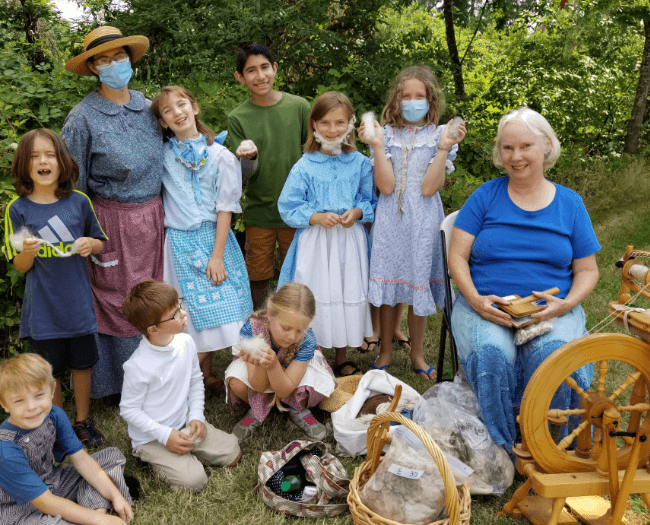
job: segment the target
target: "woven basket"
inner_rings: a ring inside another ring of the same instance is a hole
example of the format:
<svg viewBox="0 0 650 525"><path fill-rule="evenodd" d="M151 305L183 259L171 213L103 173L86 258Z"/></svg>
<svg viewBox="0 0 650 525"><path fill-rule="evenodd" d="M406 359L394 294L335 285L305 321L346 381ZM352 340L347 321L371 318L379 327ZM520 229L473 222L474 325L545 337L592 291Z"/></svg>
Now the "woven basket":
<svg viewBox="0 0 650 525"><path fill-rule="evenodd" d="M429 525L469 525L471 500L469 487L466 482L457 488L454 477L442 452L428 434L424 431L417 424L398 413L390 411L378 415L373 419L368 430L367 447L367 460L355 469L354 476L350 484L347 500L354 525L403 525L377 514L364 505L359 496L360 491L376 470L381 460L380 456L385 444L391 442L391 436L388 432L391 420L404 425L420 439L434 459L441 473L445 488L445 501L448 518L430 523ZM401 385L397 385L395 395L389 410L393 410L396 405L401 393Z"/></svg>

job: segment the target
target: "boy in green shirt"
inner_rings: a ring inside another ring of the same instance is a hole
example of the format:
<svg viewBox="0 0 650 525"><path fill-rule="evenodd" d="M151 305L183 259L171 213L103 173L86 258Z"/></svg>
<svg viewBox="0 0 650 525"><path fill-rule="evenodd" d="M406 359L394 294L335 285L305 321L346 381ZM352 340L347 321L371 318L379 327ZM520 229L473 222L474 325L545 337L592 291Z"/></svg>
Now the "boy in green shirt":
<svg viewBox="0 0 650 525"><path fill-rule="evenodd" d="M232 111L227 118L228 133L227 146L242 162L243 176L252 173L245 190L243 205L243 219L246 229L245 260L250 281L254 308L258 311L263 305L268 284L274 273L274 256L276 241L279 245L281 264L285 257L295 232L282 221L277 208L277 202L285 181L293 165L302 156L302 145L306 142L310 108L309 103L303 98L275 90L273 86L278 67L268 50L260 44L253 43L242 46L237 53L235 78L250 89L250 98ZM256 146L248 150L241 143L245 140L251 140Z"/></svg>

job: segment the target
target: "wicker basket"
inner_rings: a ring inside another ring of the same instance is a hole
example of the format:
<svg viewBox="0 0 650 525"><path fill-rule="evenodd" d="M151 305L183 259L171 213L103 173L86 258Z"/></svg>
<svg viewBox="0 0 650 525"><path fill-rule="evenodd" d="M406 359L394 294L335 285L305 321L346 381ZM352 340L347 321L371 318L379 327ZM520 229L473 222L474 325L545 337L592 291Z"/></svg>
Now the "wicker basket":
<svg viewBox="0 0 650 525"><path fill-rule="evenodd" d="M423 443L434 459L441 473L445 488L445 503L449 518L433 522L428 525L469 525L471 500L469 487L466 482L457 488L454 477L442 452L429 435L420 428L417 424L398 413L390 411L378 415L373 419L368 430L367 447L367 460L355 469L354 476L350 484L347 500L354 525L403 525L397 522L383 517L377 514L364 505L359 496L360 491L376 470L381 460L380 456L385 444L391 442L391 436L388 432L392 420L405 426L415 434ZM401 393L401 386L397 385L395 397L389 410L394 409Z"/></svg>

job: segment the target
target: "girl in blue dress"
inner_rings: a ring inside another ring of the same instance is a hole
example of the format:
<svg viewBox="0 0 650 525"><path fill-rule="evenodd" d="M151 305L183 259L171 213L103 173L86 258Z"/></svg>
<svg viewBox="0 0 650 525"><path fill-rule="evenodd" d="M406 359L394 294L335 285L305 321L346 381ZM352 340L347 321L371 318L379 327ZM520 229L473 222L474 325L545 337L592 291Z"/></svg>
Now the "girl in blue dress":
<svg viewBox="0 0 650 525"><path fill-rule="evenodd" d="M241 213L240 203L242 183L241 168L235 156L214 140L214 134L199 118L199 107L191 93L187 89L176 86L166 86L152 102L152 110L169 137L164 146L163 199L165 214L164 280L177 289L189 314L186 332L195 339L206 386L221 390L224 384L212 374L210 352L229 347L239 340L239 330L252 312L252 304L248 276L240 248L230 228L232 213Z"/></svg>
<svg viewBox="0 0 650 525"><path fill-rule="evenodd" d="M375 122L376 132L373 140L364 140L365 126L363 122L359 129L360 137L371 146L371 158L374 162L375 181L380 192L372 235L373 247L370 265L369 302L380 308L381 341L388 342L393 339L397 303L409 304L408 317L410 341L410 357L414 371L427 381L436 377L436 370L424 361L423 348L426 317L435 313L437 308L444 304L444 281L439 229L444 216L439 192L445 181L445 174L454 171L453 161L466 131L462 123L457 136L453 139L443 126L438 126L438 121L444 110L444 96L432 71L425 66L411 66L400 72L392 84L382 118L385 123L383 129ZM378 358L371 368L388 369L392 356L391 344L382 344Z"/></svg>
<svg viewBox="0 0 650 525"><path fill-rule="evenodd" d="M368 285L369 245L366 230L361 223L374 221L374 186L371 166L368 158L356 151L354 144L354 108L343 93L332 91L321 95L315 102L311 112L304 154L291 170L278 201L278 208L283 221L288 225L298 229L283 265L278 286L293 281L309 286L316 299L316 314L311 324L319 346L336 349L335 372L345 376L357 372L351 362L346 362L346 346L359 347L365 338L373 334L367 297Z"/></svg>

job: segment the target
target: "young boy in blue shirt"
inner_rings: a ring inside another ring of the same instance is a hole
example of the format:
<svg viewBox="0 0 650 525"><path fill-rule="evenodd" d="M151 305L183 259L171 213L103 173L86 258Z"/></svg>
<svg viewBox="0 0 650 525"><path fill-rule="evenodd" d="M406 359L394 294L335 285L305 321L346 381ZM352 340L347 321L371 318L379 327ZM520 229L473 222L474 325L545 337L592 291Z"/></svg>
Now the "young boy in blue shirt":
<svg viewBox="0 0 650 525"><path fill-rule="evenodd" d="M131 499L123 474L125 456L115 447L106 448L90 456L73 431L70 421L62 409L52 404L55 385L51 364L36 354L25 353L0 363L0 404L9 416L0 426L0 524L5 525L42 525L47 522L45 516L61 516L50 523L88 525L123 525L132 521ZM60 464L67 455L73 464L63 468ZM113 509L117 515L108 514Z"/></svg>

